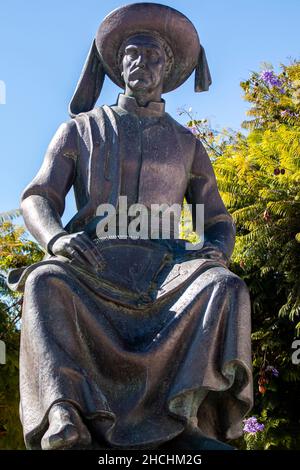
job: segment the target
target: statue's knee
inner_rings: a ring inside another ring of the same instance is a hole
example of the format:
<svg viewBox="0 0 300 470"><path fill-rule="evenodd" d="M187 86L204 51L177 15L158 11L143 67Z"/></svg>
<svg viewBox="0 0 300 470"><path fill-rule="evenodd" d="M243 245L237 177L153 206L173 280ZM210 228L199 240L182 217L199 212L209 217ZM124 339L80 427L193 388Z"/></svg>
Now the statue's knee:
<svg viewBox="0 0 300 470"><path fill-rule="evenodd" d="M48 265L42 265L35 268L28 276L26 280L25 287L27 289L31 288L38 289L43 289L47 286L54 281L58 279L59 273Z"/></svg>

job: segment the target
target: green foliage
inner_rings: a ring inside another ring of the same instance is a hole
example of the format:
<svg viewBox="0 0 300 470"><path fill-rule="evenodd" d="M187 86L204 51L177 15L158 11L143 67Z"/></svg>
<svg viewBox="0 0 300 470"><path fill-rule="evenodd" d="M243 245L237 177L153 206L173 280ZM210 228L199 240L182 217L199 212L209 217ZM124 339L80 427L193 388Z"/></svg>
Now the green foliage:
<svg viewBox="0 0 300 470"><path fill-rule="evenodd" d="M0 223L2 223L6 221L10 221L20 216L20 211L19 209L15 209L7 212L4 212L0 213Z"/></svg>
<svg viewBox="0 0 300 470"><path fill-rule="evenodd" d="M27 239L24 228L13 224L9 221L0 222L0 270L5 273L10 269L29 265L40 260L43 253L36 243Z"/></svg>
<svg viewBox="0 0 300 470"><path fill-rule="evenodd" d="M11 309L10 313L7 304L0 302L0 336L6 345L6 364L0 364L0 449L19 449L23 448L23 441L21 428L18 413L19 394L18 391L18 364L19 342L19 332L15 324L13 316L17 315L15 307L13 315Z"/></svg>
<svg viewBox="0 0 300 470"><path fill-rule="evenodd" d="M3 217L3 221L0 225L0 340L4 341L6 345L6 364L0 364L0 449L20 449L24 448L22 432L19 417L19 397L18 372L20 328L20 314L22 297L11 292L6 285L5 275L9 269L28 265L41 259L43 253L34 242L26 240L24 229L13 225L9 220L10 217Z"/></svg>
<svg viewBox="0 0 300 470"><path fill-rule="evenodd" d="M252 130L255 129L266 129L268 128L275 129L282 123L288 126L298 125L299 119L300 89L300 63L296 61L289 65L281 65L281 70L279 74L275 74L272 65L267 65L268 69L260 73L256 72L252 73L248 80L241 82L241 86L244 92L244 99L250 103L251 107L247 113L252 119L243 122L242 127ZM264 72L269 72L269 78Z"/></svg>
<svg viewBox="0 0 300 470"><path fill-rule="evenodd" d="M263 449L300 449L300 367L291 362L292 342L300 333L300 184L300 63L295 62L281 67L282 71L277 75L271 70L258 73L254 72L247 81L241 83L247 101L252 104L248 114L252 119L243 123L243 127L249 129L247 133L223 131L218 133L209 129L208 124L196 120L188 113L188 127L203 141L212 160L222 198L237 226L237 238L230 269L243 278L249 287L252 303L253 329L252 339L255 393L255 405L252 412L265 427L265 431L255 434L245 434L245 442L239 441L239 447ZM279 372L279 377L271 376L266 372L273 365Z"/></svg>
<svg viewBox="0 0 300 470"><path fill-rule="evenodd" d="M197 233L193 231L193 227L192 218L191 212L187 203L185 199L184 202L181 214L180 227L180 237L185 240L187 240L191 243L198 243L200 242L200 238Z"/></svg>

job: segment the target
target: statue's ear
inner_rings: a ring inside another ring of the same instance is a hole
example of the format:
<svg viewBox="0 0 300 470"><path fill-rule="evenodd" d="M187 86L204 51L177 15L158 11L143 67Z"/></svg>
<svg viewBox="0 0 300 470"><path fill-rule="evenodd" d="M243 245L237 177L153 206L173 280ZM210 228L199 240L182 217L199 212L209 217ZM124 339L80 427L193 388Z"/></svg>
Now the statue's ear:
<svg viewBox="0 0 300 470"><path fill-rule="evenodd" d="M94 40L91 47L73 96L69 105L69 113L71 117L74 117L80 113L92 110L100 94L105 76L104 68L96 47L95 40Z"/></svg>
<svg viewBox="0 0 300 470"><path fill-rule="evenodd" d="M199 92L208 91L209 87L212 83L211 75L207 61L205 52L204 48L200 45L200 51L198 59L198 62L195 71L195 92Z"/></svg>

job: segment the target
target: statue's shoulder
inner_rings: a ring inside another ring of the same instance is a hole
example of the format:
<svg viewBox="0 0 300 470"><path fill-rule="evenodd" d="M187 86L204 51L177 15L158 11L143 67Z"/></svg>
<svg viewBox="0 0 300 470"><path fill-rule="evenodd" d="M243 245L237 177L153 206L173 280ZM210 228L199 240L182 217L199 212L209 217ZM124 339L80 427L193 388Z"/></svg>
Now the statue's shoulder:
<svg viewBox="0 0 300 470"><path fill-rule="evenodd" d="M94 134L95 131L99 132L99 128L104 128L105 124L105 117L106 115L105 110L106 106L98 106L87 112L82 112L75 116L73 116L67 124L71 127L76 129L77 135L85 141L88 141L90 135Z"/></svg>
<svg viewBox="0 0 300 470"><path fill-rule="evenodd" d="M189 128L183 125L177 121L170 115L167 112L166 114L166 118L168 121L178 133L182 134L192 141L197 140L196 138L190 130Z"/></svg>
<svg viewBox="0 0 300 470"><path fill-rule="evenodd" d="M90 126L90 121L94 121L99 124L103 123L106 118L110 119L115 106L104 105L98 106L87 112L83 112L75 116L71 120L71 122L75 123L75 124L79 130Z"/></svg>
<svg viewBox="0 0 300 470"><path fill-rule="evenodd" d="M71 118L70 120L62 122L57 129L52 138L48 146L47 153L48 157L51 154L53 157L58 154L63 153L74 154L77 147L77 137L78 135L76 123Z"/></svg>
<svg viewBox="0 0 300 470"><path fill-rule="evenodd" d="M56 135L66 136L72 134L76 132L76 123L74 119L70 119L65 121L60 124L57 130Z"/></svg>
<svg viewBox="0 0 300 470"><path fill-rule="evenodd" d="M89 111L85 112L82 112L75 116L71 118L69 122L73 122L76 126L80 123L86 123L91 118L95 118L104 116L105 108L107 108L107 104L103 106L98 106Z"/></svg>

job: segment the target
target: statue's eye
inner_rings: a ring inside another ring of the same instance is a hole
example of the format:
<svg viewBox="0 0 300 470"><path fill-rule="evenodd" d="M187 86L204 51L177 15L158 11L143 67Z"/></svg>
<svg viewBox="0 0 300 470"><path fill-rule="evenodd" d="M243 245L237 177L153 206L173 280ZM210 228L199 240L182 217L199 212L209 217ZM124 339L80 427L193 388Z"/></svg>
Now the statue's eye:
<svg viewBox="0 0 300 470"><path fill-rule="evenodd" d="M148 49L150 50L147 50L147 56L150 61L153 62L153 63L158 61L159 59L159 54L157 53L158 52L152 49Z"/></svg>
<svg viewBox="0 0 300 470"><path fill-rule="evenodd" d="M137 57L138 53L136 49L128 49L130 50L126 50L128 51L126 52L129 57L133 59L135 59Z"/></svg>

